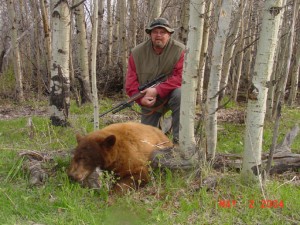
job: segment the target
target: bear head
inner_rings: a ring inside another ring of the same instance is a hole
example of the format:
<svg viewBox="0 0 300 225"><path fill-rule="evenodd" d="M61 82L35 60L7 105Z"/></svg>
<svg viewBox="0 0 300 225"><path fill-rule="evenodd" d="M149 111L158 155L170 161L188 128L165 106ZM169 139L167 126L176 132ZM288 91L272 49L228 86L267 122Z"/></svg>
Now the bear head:
<svg viewBox="0 0 300 225"><path fill-rule="evenodd" d="M85 179L98 167L101 169L105 169L109 166L115 161L116 153L113 148L116 142L116 138L115 135L99 136L88 135L86 136L77 135L76 138L78 144L74 152L74 155L68 170L68 176L77 181L82 181Z"/></svg>

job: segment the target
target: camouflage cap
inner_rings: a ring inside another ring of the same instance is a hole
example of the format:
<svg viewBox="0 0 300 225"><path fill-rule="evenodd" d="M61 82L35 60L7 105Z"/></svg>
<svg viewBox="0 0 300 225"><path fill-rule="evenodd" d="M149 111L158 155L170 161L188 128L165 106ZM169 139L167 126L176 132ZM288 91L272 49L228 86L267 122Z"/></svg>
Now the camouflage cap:
<svg viewBox="0 0 300 225"><path fill-rule="evenodd" d="M169 23L167 19L163 18L155 18L151 23L149 27L145 29L145 32L148 34L150 34L152 30L153 29L157 27L161 27L166 29L169 33L174 33L174 29L171 28Z"/></svg>

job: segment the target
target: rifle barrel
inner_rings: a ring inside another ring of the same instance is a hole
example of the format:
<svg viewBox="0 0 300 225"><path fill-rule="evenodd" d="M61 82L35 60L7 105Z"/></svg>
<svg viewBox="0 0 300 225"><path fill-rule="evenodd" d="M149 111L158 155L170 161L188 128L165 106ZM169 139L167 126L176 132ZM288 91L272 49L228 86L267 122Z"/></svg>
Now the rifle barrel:
<svg viewBox="0 0 300 225"><path fill-rule="evenodd" d="M114 114L120 111L125 108L130 106L130 102L131 103L137 100L145 95L145 93L138 92L129 98L128 100L124 101L112 108L99 115L99 117L101 117L111 112ZM150 82L147 83L138 87L138 90L141 91L142 91L148 88L153 87L163 81L161 80L167 76L164 74L163 74L158 77Z"/></svg>
<svg viewBox="0 0 300 225"><path fill-rule="evenodd" d="M156 86L156 85L162 81L162 79L166 77L166 76L167 75L163 74L153 80L145 84L138 87L138 90L141 91L142 91L150 87Z"/></svg>

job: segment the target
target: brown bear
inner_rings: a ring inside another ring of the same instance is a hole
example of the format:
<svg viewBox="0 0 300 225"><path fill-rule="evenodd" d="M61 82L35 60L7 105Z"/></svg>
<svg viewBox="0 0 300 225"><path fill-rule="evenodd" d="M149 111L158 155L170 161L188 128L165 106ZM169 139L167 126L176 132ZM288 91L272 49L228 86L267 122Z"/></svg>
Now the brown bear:
<svg viewBox="0 0 300 225"><path fill-rule="evenodd" d="M118 178L116 183L111 192L121 192L130 189L136 189L146 184L149 180L149 161L153 152L156 150L166 149L174 146L168 138L161 130L152 126L131 122L126 123L119 123L110 125L100 130L92 132L85 136L78 135L76 136L78 144L75 150L71 164L68 170L68 175L73 179L77 181L83 181L98 167L102 170L112 171Z"/></svg>

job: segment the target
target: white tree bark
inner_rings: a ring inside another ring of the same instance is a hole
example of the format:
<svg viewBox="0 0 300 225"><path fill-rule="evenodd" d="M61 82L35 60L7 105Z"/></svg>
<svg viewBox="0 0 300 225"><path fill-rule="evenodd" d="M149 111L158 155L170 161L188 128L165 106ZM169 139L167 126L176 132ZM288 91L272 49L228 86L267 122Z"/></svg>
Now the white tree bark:
<svg viewBox="0 0 300 225"><path fill-rule="evenodd" d="M51 66L51 54L52 56L51 49L51 37L50 26L48 16L49 18L49 4L44 4L47 2L44 0L40 0L40 4L42 19L43 23L44 37L45 38L44 43L46 51L47 68L48 72L47 80L48 84L48 88L50 86L51 72L50 68Z"/></svg>
<svg viewBox="0 0 300 225"><path fill-rule="evenodd" d="M34 53L36 58L36 76L37 94L37 99L40 100L41 100L42 93L43 83L41 72L41 58L40 43L41 38L39 30L39 23L35 23L34 34L35 44L36 44ZM34 0L30 2L31 6L31 10L33 11L34 18L38 18L39 14L39 8L37 3L36 5ZM48 65L50 65L49 63Z"/></svg>
<svg viewBox="0 0 300 225"><path fill-rule="evenodd" d="M250 76L252 67L252 63L254 56L253 52L254 46L253 41L255 40L255 36L254 34L255 30L253 24L252 17L253 19L253 1L256 1L254 0L248 0L249 4L248 11L247 11L244 19L247 20L246 25L246 29L245 36L247 37L245 41L245 46L246 46L244 58L244 64L243 68L245 72L246 78L248 81L250 78Z"/></svg>
<svg viewBox="0 0 300 225"><path fill-rule="evenodd" d="M244 35L245 31L244 14L244 12L247 6L247 0L241 0L240 3L242 6L241 14L240 31L240 35L239 42L237 46L238 51L238 55L235 58L237 62L236 76L234 77L233 88L233 99L236 103L237 99L240 81L242 73L242 69L244 58L244 50L245 39Z"/></svg>
<svg viewBox="0 0 300 225"><path fill-rule="evenodd" d="M212 1L209 1L206 5L206 12L203 31L203 36L202 41L200 58L199 65L198 79L197 88L197 101L199 104L202 103L203 99L203 87L205 70L206 66L206 62L208 55L208 46L209 42L210 30L211 14L213 6Z"/></svg>
<svg viewBox="0 0 300 225"><path fill-rule="evenodd" d="M183 78L181 90L180 122L180 126L179 139L180 149L184 149L186 154L187 159L191 154L195 152L196 146L194 131L195 109L196 100L197 92L197 79L201 48L204 22L204 18L205 0L200 3L196 0L190 0L190 9L189 30L187 46L184 67L183 74Z"/></svg>
<svg viewBox="0 0 300 225"><path fill-rule="evenodd" d="M131 43L129 43L130 48L132 48L136 46L137 42L137 24L138 20L137 13L137 4L136 0L129 0L129 9L130 13L129 23L130 31L132 39Z"/></svg>
<svg viewBox="0 0 300 225"><path fill-rule="evenodd" d="M297 43L298 41L298 45L299 46L295 45L296 52L295 50L295 62L292 66L291 73L291 87L289 96L288 101L289 106L293 106L296 100L298 89L299 78L300 60L300 49L299 45L300 41L300 33L299 31L296 35L296 39L298 39L294 42ZM300 2L298 2L298 8L300 4L299 4ZM298 12L298 16L300 15Z"/></svg>
<svg viewBox="0 0 300 225"><path fill-rule="evenodd" d="M214 158L216 149L217 141L217 115L219 91L221 76L223 59L226 40L229 30L230 21L231 17L232 5L232 1L224 0L220 9L219 17L218 28L216 35L212 52L212 56L211 69L208 86L207 93L207 97L206 108L207 112L206 127L207 149L208 154L208 158Z"/></svg>
<svg viewBox="0 0 300 225"><path fill-rule="evenodd" d="M126 1L121 1L119 2L120 10L120 25L119 30L120 28L119 35L120 33L121 54L121 58L123 77L123 83L124 87L123 88L124 94L126 94L125 89L125 79L127 70L128 50L127 38L126 31L126 26L125 26L127 10Z"/></svg>
<svg viewBox="0 0 300 225"><path fill-rule="evenodd" d="M222 99L225 95L227 87L230 70L234 56L234 52L237 42L237 37L238 37L241 26L242 15L243 15L245 7L241 4L239 5L240 11L239 9L240 13L238 13L234 19L234 22L230 30L228 37L226 41L226 46L223 59L222 74L220 82L220 99Z"/></svg>
<svg viewBox="0 0 300 225"><path fill-rule="evenodd" d="M8 10L9 17L11 24L11 34L10 32L11 38L11 43L13 51L13 55L14 73L16 81L15 92L15 96L18 101L24 101L23 84L23 77L21 69L21 61L19 48L18 39L18 28L16 15L15 10L14 8L15 4L14 0L8 0L6 1Z"/></svg>
<svg viewBox="0 0 300 225"><path fill-rule="evenodd" d="M117 1L113 7L113 14L112 12L113 20L113 42L112 51L113 53L117 52L118 54L118 56L117 57L114 53L112 56L112 60L113 62L117 61L119 62L121 57L119 57L120 51L121 53L120 36L120 15L120 5L121 5L125 2L123 1Z"/></svg>
<svg viewBox="0 0 300 225"><path fill-rule="evenodd" d="M271 121L273 118L274 94L275 96L276 81L280 78L278 78L282 67L281 65L283 64L284 60L284 51L286 43L284 37L280 42L280 38L279 39L279 44L277 44L275 52L273 67L272 72L270 79L270 84L268 90L266 106L266 112L265 119L267 119ZM279 28L279 32L278 37L282 36L285 32L285 26L283 25L285 21L286 7L284 7L281 12L281 16ZM283 0L282 6L283 5L285 5L287 0Z"/></svg>
<svg viewBox="0 0 300 225"><path fill-rule="evenodd" d="M98 39L97 50L98 48L97 53L97 57L101 58L102 54L102 34L101 36L102 32L101 33L102 29L102 25L104 14L104 1L106 0L98 0Z"/></svg>
<svg viewBox="0 0 300 225"><path fill-rule="evenodd" d="M282 0L266 0L263 10L263 15L261 31L259 39L252 83L248 92L248 99L246 123L243 161L242 176L245 181L252 182L253 180L257 180L254 175L259 173L259 167L261 163L262 142L264 121L265 117L267 92L270 78L272 72L275 49L278 41L278 32L281 18Z"/></svg>
<svg viewBox="0 0 300 225"><path fill-rule="evenodd" d="M107 26L108 32L107 36L108 42L107 61L107 65L109 68L112 64L112 57L113 39L113 24L112 15L111 4L111 0L107 0Z"/></svg>
<svg viewBox="0 0 300 225"><path fill-rule="evenodd" d="M53 125L60 126L64 126L68 125L67 119L68 119L70 103L70 80L69 73L70 35L70 9L67 0L56 0L53 5L52 14L51 16L52 20L52 46L51 69L50 96L50 119Z"/></svg>
<svg viewBox="0 0 300 225"><path fill-rule="evenodd" d="M148 0L149 19L149 22L153 21L154 18L156 18L160 17L162 9L162 0Z"/></svg>
<svg viewBox="0 0 300 225"><path fill-rule="evenodd" d="M180 3L182 7L181 10L179 25L180 29L179 34L179 39L182 43L186 44L187 42L188 33L188 29L190 13L189 4L189 0L185 0Z"/></svg>
<svg viewBox="0 0 300 225"><path fill-rule="evenodd" d="M99 128L99 113L98 94L97 89L96 70L97 50L98 26L98 0L93 0L93 7L94 5L93 12L93 21L92 34L91 61L91 65L92 85L92 94L94 110L94 130L100 129Z"/></svg>
<svg viewBox="0 0 300 225"><path fill-rule="evenodd" d="M276 88L274 99L273 116L274 119L276 116L276 110L278 106L279 102L284 102L284 96L289 73L291 64L293 49L294 42L295 30L294 32L296 21L295 17L297 14L298 9L296 6L296 1L294 1L292 11L291 21L291 25L289 29L288 42L287 40L288 45L284 48L286 48L284 61L283 66L282 74L280 74L280 78Z"/></svg>
<svg viewBox="0 0 300 225"><path fill-rule="evenodd" d="M87 32L86 33L85 20L84 5L82 2L81 4L77 6L74 10L76 25L77 44L78 50L79 75L78 77L80 85L81 91L81 102L82 104L93 101L92 100L91 95L91 90L89 74L89 64L88 59L89 61L88 53ZM74 5L80 4L81 0L74 0Z"/></svg>

